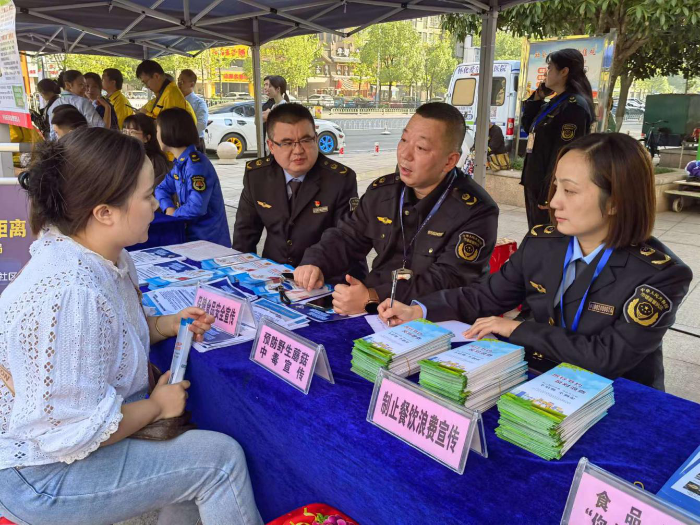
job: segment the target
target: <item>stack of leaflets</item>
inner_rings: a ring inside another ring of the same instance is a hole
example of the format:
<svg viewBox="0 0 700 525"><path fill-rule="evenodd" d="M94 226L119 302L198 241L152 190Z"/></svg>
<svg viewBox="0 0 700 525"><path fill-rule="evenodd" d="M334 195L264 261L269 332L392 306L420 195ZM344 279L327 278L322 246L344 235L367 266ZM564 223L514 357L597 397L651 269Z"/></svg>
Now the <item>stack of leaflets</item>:
<svg viewBox="0 0 700 525"><path fill-rule="evenodd" d="M221 257L217 257L201 261L201 265L203 269L213 269L247 263L253 261L260 260L260 258L257 254L249 253L239 253L237 254Z"/></svg>
<svg viewBox="0 0 700 525"><path fill-rule="evenodd" d="M455 335L450 331L424 319L419 319L355 340L352 352L352 371L374 383L380 368L386 368L390 371L400 376L405 377L418 370L418 361L440 353L450 348L450 341Z"/></svg>
<svg viewBox="0 0 700 525"><path fill-rule="evenodd" d="M527 380L527 364L524 360L524 348L519 346L496 340L480 340L439 354L419 362L420 368L419 382L426 389L446 397L471 409L484 411L494 406L503 392L506 392Z"/></svg>
<svg viewBox="0 0 700 525"><path fill-rule="evenodd" d="M576 442L584 433L607 414L607 410L614 404L612 381L608 379L576 366L567 363L563 363L549 371L517 387L501 397L497 404L500 414L499 425L496 429L496 434L501 438L525 449L547 460L560 459Z"/></svg>
<svg viewBox="0 0 700 525"><path fill-rule="evenodd" d="M130 255L136 267L152 265L164 262L168 262L170 260L182 260L184 257L165 248L161 247L156 247L130 252Z"/></svg>
<svg viewBox="0 0 700 525"><path fill-rule="evenodd" d="M150 265L136 266L139 282L139 286L147 285L151 290L168 286L185 286L194 285L198 282L204 282L212 279L215 275L213 271L207 270L203 270L181 260L173 259L168 261Z"/></svg>
<svg viewBox="0 0 700 525"><path fill-rule="evenodd" d="M657 494L661 498L682 508L694 515L700 517L700 446L693 453L670 478Z"/></svg>
<svg viewBox="0 0 700 525"><path fill-rule="evenodd" d="M239 254L240 252L229 247L224 246L204 240L198 240L176 245L171 245L164 247L167 249L191 260L200 262L205 260Z"/></svg>

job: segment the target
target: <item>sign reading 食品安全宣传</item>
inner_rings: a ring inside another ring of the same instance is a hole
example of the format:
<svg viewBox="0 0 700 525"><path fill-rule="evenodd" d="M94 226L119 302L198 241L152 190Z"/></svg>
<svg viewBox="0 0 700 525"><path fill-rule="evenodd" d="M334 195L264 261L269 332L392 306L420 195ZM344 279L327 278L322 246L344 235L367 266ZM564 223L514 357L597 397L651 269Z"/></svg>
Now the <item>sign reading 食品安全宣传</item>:
<svg viewBox="0 0 700 525"><path fill-rule="evenodd" d="M28 261L30 257L29 248L34 239L28 226L29 205L25 191L15 178L9 179L0 179L0 294L7 286L20 270Z"/></svg>
<svg viewBox="0 0 700 525"><path fill-rule="evenodd" d="M12 0L0 0L0 123L32 128L30 113L28 108L15 30L15 23L16 9Z"/></svg>

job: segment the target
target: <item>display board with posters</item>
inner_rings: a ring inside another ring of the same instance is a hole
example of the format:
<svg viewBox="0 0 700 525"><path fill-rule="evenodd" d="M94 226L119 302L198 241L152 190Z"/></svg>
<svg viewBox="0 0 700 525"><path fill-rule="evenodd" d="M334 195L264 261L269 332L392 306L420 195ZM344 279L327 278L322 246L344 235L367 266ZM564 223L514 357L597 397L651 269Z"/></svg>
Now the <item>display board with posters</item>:
<svg viewBox="0 0 700 525"><path fill-rule="evenodd" d="M520 83L520 91L519 100L525 100L546 77L547 67L546 59L548 55L561 49L572 48L578 49L584 57L586 75L591 85L595 105L596 131L604 131L607 117L607 102L610 95L610 74L616 38L614 31L606 35L596 36L574 36L557 39L551 39L526 42L523 54L522 69L522 78L525 80Z"/></svg>
<svg viewBox="0 0 700 525"><path fill-rule="evenodd" d="M0 295L30 258L29 248L34 239L29 227L29 204L26 191L21 188L16 178L0 178Z"/></svg>
<svg viewBox="0 0 700 525"><path fill-rule="evenodd" d="M16 9L12 0L0 0L0 124L8 124L31 128L31 119L28 107L15 31L15 23Z"/></svg>

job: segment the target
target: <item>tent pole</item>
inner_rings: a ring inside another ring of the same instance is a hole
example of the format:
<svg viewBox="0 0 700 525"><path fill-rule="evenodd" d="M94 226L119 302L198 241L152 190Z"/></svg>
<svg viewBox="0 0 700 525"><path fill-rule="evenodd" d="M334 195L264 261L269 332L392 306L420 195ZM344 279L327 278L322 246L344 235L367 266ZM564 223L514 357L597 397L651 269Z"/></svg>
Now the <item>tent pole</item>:
<svg viewBox="0 0 700 525"><path fill-rule="evenodd" d="M261 71L260 40L258 22L258 18L253 18L253 30L254 34L252 50L254 98L255 110L255 120L257 143L257 154L260 158L265 155L262 115L262 103L261 96L262 92Z"/></svg>
<svg viewBox="0 0 700 525"><path fill-rule="evenodd" d="M15 175L12 154L6 150L0 153L0 178L5 177L14 177ZM0 124L0 143L10 143L10 129L8 124Z"/></svg>
<svg viewBox="0 0 700 525"><path fill-rule="evenodd" d="M493 73L493 68L498 10L498 0L490 0L491 7L489 11L482 14L481 50L480 55L476 135L475 136L475 156L474 179L480 186L485 187L486 158L488 145L488 133L490 121L490 107Z"/></svg>

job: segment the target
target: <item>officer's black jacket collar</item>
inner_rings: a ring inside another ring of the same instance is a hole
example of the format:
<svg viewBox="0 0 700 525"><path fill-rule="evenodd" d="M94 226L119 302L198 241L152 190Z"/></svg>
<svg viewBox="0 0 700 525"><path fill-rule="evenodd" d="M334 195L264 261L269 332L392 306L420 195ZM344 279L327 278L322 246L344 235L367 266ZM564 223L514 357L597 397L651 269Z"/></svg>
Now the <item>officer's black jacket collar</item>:
<svg viewBox="0 0 700 525"><path fill-rule="evenodd" d="M454 169L452 172L448 173L433 191L422 199L418 200L413 189L406 187L406 194L405 205L414 206L418 212L418 214L422 219L427 215L446 189L453 177Z"/></svg>
<svg viewBox="0 0 700 525"><path fill-rule="evenodd" d="M564 260L571 236L563 236L549 240L555 243L550 249L542 251L547 260L547 266L551 269L547 273L547 277L543 285L547 292L547 299L550 316L554 313L555 294L558 290L562 280ZM589 295L615 282L619 268L626 265L629 255L627 249L615 249L612 254L606 266L590 288ZM564 296L564 304L581 300L590 282L595 267L603 252L602 250L599 255L588 266L581 276L577 276L574 282Z"/></svg>
<svg viewBox="0 0 700 525"><path fill-rule="evenodd" d="M275 203L271 203L279 209L281 213L293 220L295 219L314 197L318 192L320 188L320 180L319 171L322 167L321 163L327 158L319 153L318 159L311 169L307 172L296 199L294 209L289 211L286 184L286 180L283 169L273 158L272 163L274 167L270 184L276 189L272 193L274 196Z"/></svg>

